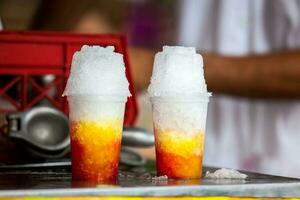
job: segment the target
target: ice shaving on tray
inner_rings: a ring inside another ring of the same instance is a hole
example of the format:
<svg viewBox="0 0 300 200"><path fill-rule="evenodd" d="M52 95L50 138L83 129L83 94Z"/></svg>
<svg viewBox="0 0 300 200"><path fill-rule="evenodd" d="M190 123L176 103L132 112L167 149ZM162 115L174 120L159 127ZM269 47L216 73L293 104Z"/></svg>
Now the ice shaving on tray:
<svg viewBox="0 0 300 200"><path fill-rule="evenodd" d="M217 171L210 173L212 172L207 171L205 177L205 178L216 179L246 179L248 176L245 174L239 172L239 171L232 169L220 168L222 169L215 170Z"/></svg>
<svg viewBox="0 0 300 200"><path fill-rule="evenodd" d="M154 126L156 149L156 157L157 175L160 176L166 175L170 178L197 178L201 177L202 169L202 162L207 109L208 98L210 94L208 93L204 77L203 63L202 56L196 53L195 47L178 47L164 46L163 51L156 54L155 58L153 71L148 91L152 103Z"/></svg>
<svg viewBox="0 0 300 200"><path fill-rule="evenodd" d="M122 54L114 52L114 47L85 46L79 51L74 54L72 62L71 71L64 94L68 97L71 127L71 147L72 169L72 177L77 180L108 181L112 181L116 180L120 153L121 137L125 105L128 96L130 96L130 92L128 88L129 84L125 74L125 68Z"/></svg>

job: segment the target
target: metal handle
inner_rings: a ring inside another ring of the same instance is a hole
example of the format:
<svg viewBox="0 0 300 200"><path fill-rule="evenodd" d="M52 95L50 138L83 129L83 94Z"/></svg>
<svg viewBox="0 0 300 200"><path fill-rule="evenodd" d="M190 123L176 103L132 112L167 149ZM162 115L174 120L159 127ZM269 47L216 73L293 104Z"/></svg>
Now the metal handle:
<svg viewBox="0 0 300 200"><path fill-rule="evenodd" d="M8 129L8 133L12 133L13 131L13 133L18 132L21 130L21 114L19 113L13 113L8 115L7 114L6 120L7 118Z"/></svg>
<svg viewBox="0 0 300 200"><path fill-rule="evenodd" d="M149 133L146 129L134 127L132 128L124 128L123 130L122 141L122 145L126 146L137 147L150 147L154 145L154 138L153 134Z"/></svg>

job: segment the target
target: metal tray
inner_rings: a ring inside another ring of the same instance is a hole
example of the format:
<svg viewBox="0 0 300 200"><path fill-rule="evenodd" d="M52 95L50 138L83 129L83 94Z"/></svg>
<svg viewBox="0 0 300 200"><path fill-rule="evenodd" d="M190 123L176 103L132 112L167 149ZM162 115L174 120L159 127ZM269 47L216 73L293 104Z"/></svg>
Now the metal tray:
<svg viewBox="0 0 300 200"><path fill-rule="evenodd" d="M153 180L154 173L153 168L153 162L144 167L129 168L125 166L121 166L118 183L114 185L99 185L87 182L76 182L71 180L70 166L70 162L59 162L55 163L49 163L29 165L0 166L0 197L35 196L128 196L219 196L257 197L300 197L300 179L245 172L249 177L245 180L213 180L209 179L195 180ZM216 170L214 168L204 167L203 172Z"/></svg>

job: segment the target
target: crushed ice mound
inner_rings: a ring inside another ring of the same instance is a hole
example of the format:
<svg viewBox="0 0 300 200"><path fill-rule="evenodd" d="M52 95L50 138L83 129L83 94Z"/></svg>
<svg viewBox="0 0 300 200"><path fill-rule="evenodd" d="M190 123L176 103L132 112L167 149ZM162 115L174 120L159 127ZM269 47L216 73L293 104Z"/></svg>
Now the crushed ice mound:
<svg viewBox="0 0 300 200"><path fill-rule="evenodd" d="M229 169L224 168L220 169L219 169L212 173L208 171L206 173L205 178L216 179L246 179L247 177L247 175L239 172L239 171L233 169Z"/></svg>
<svg viewBox="0 0 300 200"><path fill-rule="evenodd" d="M118 96L121 98L127 97L131 95L129 89L129 83L126 77L125 72L125 67L123 59L123 55L115 52L113 46L104 47L96 46L91 46L83 45L81 50L74 53L72 63L70 75L64 92L62 96L90 95L105 96Z"/></svg>
<svg viewBox="0 0 300 200"><path fill-rule="evenodd" d="M203 61L202 56L196 53L196 49L193 47L167 46L164 46L162 52L158 52L155 56L153 71L150 84L148 90L149 95L153 97L156 96L165 96L188 95L192 95L202 93L207 93L207 88L206 83L204 78Z"/></svg>

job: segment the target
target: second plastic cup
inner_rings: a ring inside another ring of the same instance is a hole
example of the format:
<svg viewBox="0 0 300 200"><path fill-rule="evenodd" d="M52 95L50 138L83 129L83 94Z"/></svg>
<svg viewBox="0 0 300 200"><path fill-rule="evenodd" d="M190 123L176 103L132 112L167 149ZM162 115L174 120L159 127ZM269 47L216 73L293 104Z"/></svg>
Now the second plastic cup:
<svg viewBox="0 0 300 200"><path fill-rule="evenodd" d="M72 176L73 180L90 181L100 183L114 183L117 179L119 162L124 112L126 99L122 100L114 97L109 98L105 98L97 96L68 96L70 114L71 132L71 150L72 172Z"/></svg>
<svg viewBox="0 0 300 200"><path fill-rule="evenodd" d="M157 175L160 176L166 175L170 178L177 179L189 179L200 178L202 174L202 162L204 146L204 141L206 122L208 99L208 95L204 95L202 96L198 96L182 97L178 98L174 97L152 97L151 99L153 111L153 116L155 137L156 159Z"/></svg>

